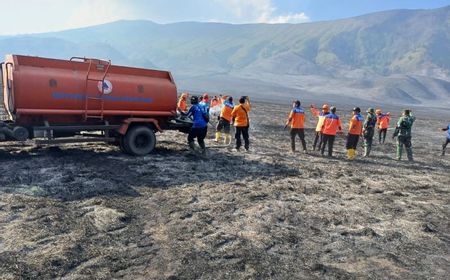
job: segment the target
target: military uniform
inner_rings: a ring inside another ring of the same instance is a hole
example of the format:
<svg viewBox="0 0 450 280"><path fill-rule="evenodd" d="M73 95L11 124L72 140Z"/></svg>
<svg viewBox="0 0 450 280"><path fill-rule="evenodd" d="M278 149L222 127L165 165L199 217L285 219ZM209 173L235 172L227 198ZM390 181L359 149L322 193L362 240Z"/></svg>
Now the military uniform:
<svg viewBox="0 0 450 280"><path fill-rule="evenodd" d="M401 160L404 145L406 149L407 155L409 161L413 161L413 156L411 138L412 138L411 134L412 126L415 120L415 117L409 114L404 114L399 120L393 137L397 137L397 160Z"/></svg>
<svg viewBox="0 0 450 280"><path fill-rule="evenodd" d="M370 108L370 109L367 110L368 114L363 125L364 149L365 147L364 157L368 157L370 154L374 135L375 129L377 122L377 117L374 113L374 110Z"/></svg>

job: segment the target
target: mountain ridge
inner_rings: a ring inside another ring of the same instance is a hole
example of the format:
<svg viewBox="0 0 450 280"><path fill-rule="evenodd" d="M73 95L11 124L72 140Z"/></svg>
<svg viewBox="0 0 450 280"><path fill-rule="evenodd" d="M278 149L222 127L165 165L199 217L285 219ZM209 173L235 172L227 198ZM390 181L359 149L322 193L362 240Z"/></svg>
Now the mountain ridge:
<svg viewBox="0 0 450 280"><path fill-rule="evenodd" d="M145 20L123 20L95 26L48 33L19 36L0 37L0 55L9 52L63 58L74 56L98 56L111 58L115 64L167 69L173 72L180 88L204 91L220 90L213 86L215 80L220 85L222 79L232 83L231 90L238 93L242 91L241 84L249 80L261 86L269 81L273 86L259 94L271 95L273 87L288 88L294 92L304 90L320 95L336 94L336 87L354 94L363 99L372 100L385 96L388 102L400 102L429 105L450 101L448 86L438 86L450 82L450 27L450 5L442 8L430 10L391 10L345 19L297 24L236 24L191 22L160 24ZM437 100L423 95L423 87L439 89ZM42 40L49 40L55 44L49 51L42 44ZM418 83L407 79L408 76L427 77ZM30 41L26 46L18 44L24 38ZM281 91L278 96L284 97Z"/></svg>

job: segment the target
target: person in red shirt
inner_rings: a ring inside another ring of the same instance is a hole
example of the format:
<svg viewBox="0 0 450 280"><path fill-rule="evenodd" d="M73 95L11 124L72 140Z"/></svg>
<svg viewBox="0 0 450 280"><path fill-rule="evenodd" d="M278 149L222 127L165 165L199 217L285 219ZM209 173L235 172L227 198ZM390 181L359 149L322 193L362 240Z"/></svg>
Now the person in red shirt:
<svg viewBox="0 0 450 280"><path fill-rule="evenodd" d="M359 141L360 136L362 135L362 131L363 127L364 117L361 116L361 110L358 106L353 109L353 115L351 119L349 124L349 128L346 145L347 153L347 157L349 160L353 160L355 158L356 154L357 145Z"/></svg>
<svg viewBox="0 0 450 280"><path fill-rule="evenodd" d="M323 141L321 151L322 156L324 155L325 147L328 146L328 155L329 157L333 157L333 147L335 139L336 134L342 130L341 126L341 122L339 117L336 113L336 106L335 108L334 106L330 108L330 113L325 116L322 128Z"/></svg>
<svg viewBox="0 0 450 280"><path fill-rule="evenodd" d="M291 149L294 154L295 150L295 139L297 135L298 135L301 141L303 149L304 154L307 150L306 148L306 144L304 132L304 128L305 114L304 110L300 107L302 103L298 100L297 100L293 102L293 108L290 113L287 120L286 125L286 126L290 125L291 129L290 131L291 141Z"/></svg>

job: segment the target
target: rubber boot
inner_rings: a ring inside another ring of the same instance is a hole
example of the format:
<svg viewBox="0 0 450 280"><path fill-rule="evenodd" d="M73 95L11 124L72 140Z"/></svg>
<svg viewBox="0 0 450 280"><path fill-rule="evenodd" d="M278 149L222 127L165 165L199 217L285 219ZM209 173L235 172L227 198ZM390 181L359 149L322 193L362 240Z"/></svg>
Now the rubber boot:
<svg viewBox="0 0 450 280"><path fill-rule="evenodd" d="M412 148L410 147L408 148L406 148L408 160L411 161L415 160L413 159L413 155Z"/></svg>
<svg viewBox="0 0 450 280"><path fill-rule="evenodd" d="M232 136L228 133L226 133L224 138L224 142L226 145L230 145L232 140L231 137Z"/></svg>
<svg viewBox="0 0 450 280"><path fill-rule="evenodd" d="M221 138L221 133L220 132L216 132L215 137L215 142L219 142Z"/></svg>
<svg viewBox="0 0 450 280"><path fill-rule="evenodd" d="M399 160L401 160L402 156L403 149L402 145L397 145L397 155L396 159Z"/></svg>
<svg viewBox="0 0 450 280"><path fill-rule="evenodd" d="M364 157L369 157L371 150L371 148L367 146L364 148Z"/></svg>
<svg viewBox="0 0 450 280"><path fill-rule="evenodd" d="M352 156L352 150L354 149L347 149L347 158L348 160L352 160L353 159Z"/></svg>
<svg viewBox="0 0 450 280"><path fill-rule="evenodd" d="M354 160L356 155L356 150L355 149L351 149L351 160Z"/></svg>
<svg viewBox="0 0 450 280"><path fill-rule="evenodd" d="M195 144L194 142L189 142L188 144L190 149L193 151L197 150L196 149Z"/></svg>

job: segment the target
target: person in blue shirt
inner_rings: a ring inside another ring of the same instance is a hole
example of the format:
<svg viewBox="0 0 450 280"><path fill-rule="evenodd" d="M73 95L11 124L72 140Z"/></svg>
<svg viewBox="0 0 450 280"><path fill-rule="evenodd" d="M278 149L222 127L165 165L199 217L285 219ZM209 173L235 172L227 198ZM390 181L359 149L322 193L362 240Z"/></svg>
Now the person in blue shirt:
<svg viewBox="0 0 450 280"><path fill-rule="evenodd" d="M446 139L443 144L442 147L442 154L440 155L445 156L445 153L446 147L450 141L450 124L448 124L446 128L442 128L441 130L443 131L447 131L447 135Z"/></svg>
<svg viewBox="0 0 450 280"><path fill-rule="evenodd" d="M206 148L204 140L207 134L207 124L206 115L207 113L205 107L200 105L199 101L197 96L192 96L190 101L192 106L187 113L186 116L192 118L193 124L190 131L188 135L188 144L191 150L195 151L195 138L197 138L197 141L201 149L202 154L206 154Z"/></svg>

